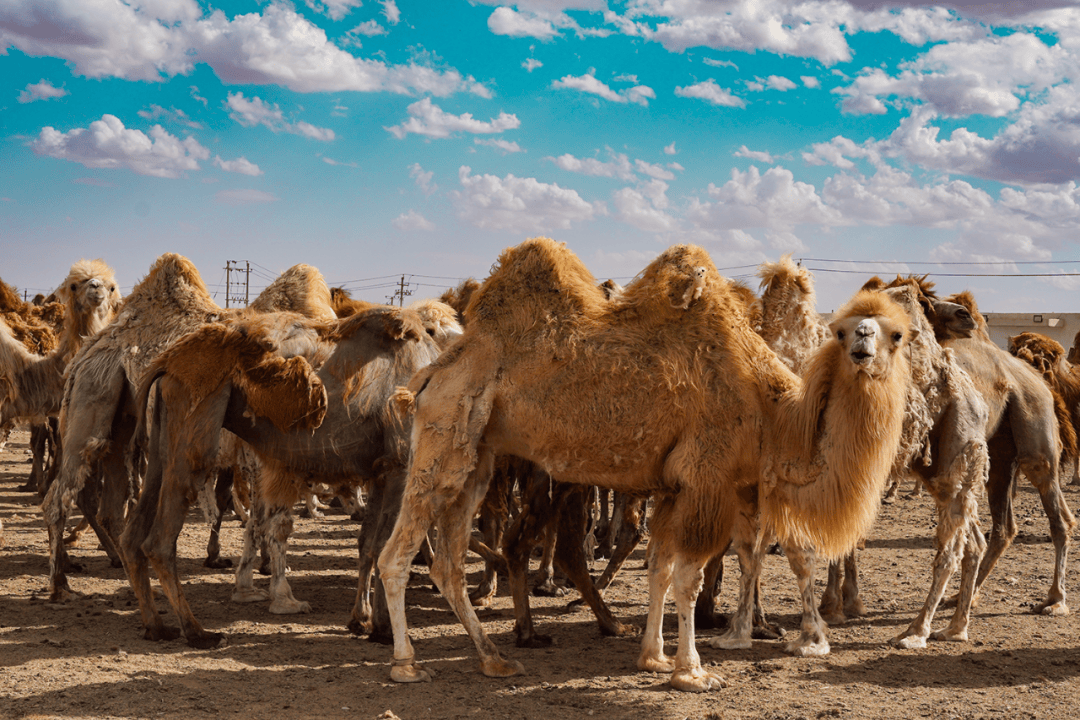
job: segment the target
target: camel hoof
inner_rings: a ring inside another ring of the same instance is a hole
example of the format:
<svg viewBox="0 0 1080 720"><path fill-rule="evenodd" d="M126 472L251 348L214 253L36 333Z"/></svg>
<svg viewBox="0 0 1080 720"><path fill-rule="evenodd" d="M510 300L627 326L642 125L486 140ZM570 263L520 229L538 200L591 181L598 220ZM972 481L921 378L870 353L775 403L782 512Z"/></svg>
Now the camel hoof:
<svg viewBox="0 0 1080 720"><path fill-rule="evenodd" d="M223 645L225 641L225 637L223 633L206 632L202 632L187 638L187 645L196 649L212 649Z"/></svg>
<svg viewBox="0 0 1080 720"><path fill-rule="evenodd" d="M393 645L393 635L391 629L381 629L373 628L367 637L367 640L372 643L387 646Z"/></svg>
<svg viewBox="0 0 1080 720"><path fill-rule="evenodd" d="M157 642L175 640L181 637L181 632L178 628L161 625L163 626L151 628L147 628L144 633L144 639Z"/></svg>
<svg viewBox="0 0 1080 720"><path fill-rule="evenodd" d="M516 640L516 646L521 648L536 649L550 647L553 643L553 639L550 635L537 634L535 633L529 636L519 636Z"/></svg>
<svg viewBox="0 0 1080 720"><path fill-rule="evenodd" d="M711 612L703 612L699 613L695 613L695 628L700 630L709 629L724 629L728 627L728 620L724 615Z"/></svg>
<svg viewBox="0 0 1080 720"><path fill-rule="evenodd" d="M372 630L372 624L370 620L364 620L354 616L349 621L346 626L349 632L355 635L360 636L368 635Z"/></svg>
<svg viewBox="0 0 1080 720"><path fill-rule="evenodd" d="M965 642L968 641L968 634L966 629L959 631L951 631L946 629L931 633L930 638L936 641Z"/></svg>
<svg viewBox="0 0 1080 720"><path fill-rule="evenodd" d="M422 665L415 663L407 665L395 665L391 667L391 679L396 682L403 683L432 682L434 671L426 670Z"/></svg>
<svg viewBox="0 0 1080 720"><path fill-rule="evenodd" d="M891 644L898 648L907 649L924 649L927 645L927 638L920 635L902 635L895 638Z"/></svg>
<svg viewBox="0 0 1080 720"><path fill-rule="evenodd" d="M481 672L488 677L507 677L524 674L524 666L519 662L512 660L506 660L500 657L496 657L488 660L481 660Z"/></svg>
<svg viewBox="0 0 1080 720"><path fill-rule="evenodd" d="M78 574L86 572L86 568L84 564L73 561L69 558L65 560L63 567L63 572L69 574Z"/></svg>
<svg viewBox="0 0 1080 720"><path fill-rule="evenodd" d="M243 590L238 589L234 591L231 597L232 602L241 603L249 603L262 602L270 599L269 593L263 590L251 588Z"/></svg>
<svg viewBox="0 0 1080 720"><path fill-rule="evenodd" d="M670 684L674 689L685 692L705 692L726 687L727 683L720 675L708 671L703 668L676 670L671 677Z"/></svg>
<svg viewBox="0 0 1080 720"><path fill-rule="evenodd" d="M81 597L81 595L65 587L53 590L50 595L49 602L50 605L58 606L66 604Z"/></svg>
<svg viewBox="0 0 1080 720"><path fill-rule="evenodd" d="M470 595L469 599L471 604L474 608L488 608L492 605L493 593L491 594L487 594L474 596Z"/></svg>
<svg viewBox="0 0 1080 720"><path fill-rule="evenodd" d="M847 623L848 619L844 612L831 612L827 613L822 610L820 613L823 619L830 627L843 625Z"/></svg>
<svg viewBox="0 0 1080 720"><path fill-rule="evenodd" d="M278 598L273 601L269 607L269 613L279 615L311 613L311 606L309 602L292 599L284 599Z"/></svg>
<svg viewBox="0 0 1080 720"><path fill-rule="evenodd" d="M746 637L726 633L723 635L715 637L708 640L709 645L714 648L733 650L750 649L752 645L751 639Z"/></svg>
<svg viewBox="0 0 1080 720"><path fill-rule="evenodd" d="M643 653L639 658L637 664L638 669L649 672L662 673L673 673L675 669L674 659L662 654L658 656L647 656Z"/></svg>
<svg viewBox="0 0 1080 720"><path fill-rule="evenodd" d="M801 639L788 644L785 649L790 654L801 657L817 657L829 654L830 650L830 646L827 640L810 641L804 642Z"/></svg>
<svg viewBox="0 0 1080 720"><path fill-rule="evenodd" d="M228 569L233 567L233 563L231 559L225 558L213 558L207 557L203 564L204 567L215 569Z"/></svg>
<svg viewBox="0 0 1080 720"><path fill-rule="evenodd" d="M783 638L786 633L782 628L771 624L756 624L752 626L751 638L759 640L778 640Z"/></svg>
<svg viewBox="0 0 1080 720"><path fill-rule="evenodd" d="M855 599L855 600L845 605L843 613L848 619L862 617L867 615L868 611L861 599Z"/></svg>
<svg viewBox="0 0 1080 720"><path fill-rule="evenodd" d="M613 626L600 625L601 635L608 637L621 637L634 636L640 634L641 628L635 625L629 624L617 623Z"/></svg>
<svg viewBox="0 0 1080 720"><path fill-rule="evenodd" d="M536 586L533 589L533 595L539 597L552 597L554 598L566 596L566 590L551 582L547 582Z"/></svg>
<svg viewBox="0 0 1080 720"><path fill-rule="evenodd" d="M1070 611L1065 601L1060 601L1052 603L1049 601L1040 605L1035 608L1035 613L1049 616L1062 617L1069 615Z"/></svg>

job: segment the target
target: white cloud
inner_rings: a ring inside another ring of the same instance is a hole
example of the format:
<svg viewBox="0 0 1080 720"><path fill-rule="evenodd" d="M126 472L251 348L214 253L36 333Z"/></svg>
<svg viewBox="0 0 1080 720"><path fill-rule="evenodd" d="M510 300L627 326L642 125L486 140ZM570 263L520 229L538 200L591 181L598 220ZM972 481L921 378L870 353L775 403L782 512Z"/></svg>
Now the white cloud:
<svg viewBox="0 0 1080 720"><path fill-rule="evenodd" d="M811 76L800 76L800 80L801 80L805 87L815 89L820 87L820 82L818 78Z"/></svg>
<svg viewBox="0 0 1080 720"><path fill-rule="evenodd" d="M518 128L521 124L516 115L501 112L498 117L487 122L475 120L470 112L458 116L446 112L432 103L428 97L408 106L407 112L412 116L400 125L384 128L399 139L404 139L410 132L434 138L446 138L456 132L465 132L477 134L490 134Z"/></svg>
<svg viewBox="0 0 1080 720"><path fill-rule="evenodd" d="M391 222L395 228L404 231L432 231L436 228L435 224L428 220L421 214L411 209L409 212L399 216Z"/></svg>
<svg viewBox="0 0 1080 720"><path fill-rule="evenodd" d="M0 47L14 46L27 55L57 57L69 61L78 75L96 78L110 77L157 82L192 72L195 63L207 63L225 84L278 84L297 92L386 91L403 94L429 93L440 97L470 89L459 71L418 64L389 65L382 61L355 57L330 41L323 30L296 12L288 3L274 2L262 11L227 17L221 9L205 13L196 0L159 0L127 3L114 0L6 0L0 7Z"/></svg>
<svg viewBox="0 0 1080 720"><path fill-rule="evenodd" d="M553 184L542 183L534 178L520 178L511 174L503 178L491 175L472 175L469 166L462 166L459 171L461 190L451 193L459 218L471 225L486 230L504 230L530 235L545 234L555 230L568 229L575 223L585 222L606 211L601 203L590 203L581 198L576 191Z"/></svg>
<svg viewBox="0 0 1080 720"><path fill-rule="evenodd" d="M616 219L646 232L669 233L678 229L678 220L665 211L669 204L666 195L668 185L660 180L653 180L634 188L624 188L614 193L613 200Z"/></svg>
<svg viewBox="0 0 1080 720"><path fill-rule="evenodd" d="M580 159L568 153L558 157L549 157L544 159L553 161L560 169L590 176L616 178L626 181L630 181L636 179L633 165L625 154L616 153L608 147L608 153L611 159L605 162L592 158Z"/></svg>
<svg viewBox="0 0 1080 720"><path fill-rule="evenodd" d="M232 189L220 191L215 195L216 200L221 203L232 206L245 206L271 203L278 201L277 197L270 193L252 189Z"/></svg>
<svg viewBox="0 0 1080 720"><path fill-rule="evenodd" d="M216 166L228 172L232 172L252 176L258 176L263 174L263 171L255 164L242 157L235 160L228 161L224 160L219 156L215 156L213 163Z"/></svg>
<svg viewBox="0 0 1080 720"><path fill-rule="evenodd" d="M706 64L715 67L729 67L738 70L738 66L734 62L726 60L717 60L707 57L702 60Z"/></svg>
<svg viewBox="0 0 1080 720"><path fill-rule="evenodd" d="M167 121L179 123L193 129L202 129L203 125L196 121L191 120L187 114L182 110L175 108L166 109L156 104L151 104L150 110L141 110L136 113L140 116L145 119L153 121L165 118Z"/></svg>
<svg viewBox="0 0 1080 720"><path fill-rule="evenodd" d="M613 82L630 83L638 84L638 79L637 75L633 74L621 74L613 77Z"/></svg>
<svg viewBox="0 0 1080 720"><path fill-rule="evenodd" d="M742 99L732 95L730 90L720 87L712 78L686 87L676 87L674 92L676 96L705 100L711 104L719 106L736 107L745 107L746 103Z"/></svg>
<svg viewBox="0 0 1080 720"><path fill-rule="evenodd" d="M387 30L375 20L371 19L360 24L351 29L348 33L350 35L362 35L367 37L371 37L388 34Z"/></svg>
<svg viewBox="0 0 1080 720"><path fill-rule="evenodd" d="M733 168L731 180L719 187L710 183L707 190L708 201L693 199L687 216L699 227L725 230L759 228L789 231L796 225L806 223L828 225L837 224L842 221L840 214L827 206L812 185L797 181L789 170L775 166L763 174L752 165L745 173Z"/></svg>
<svg viewBox="0 0 1080 720"><path fill-rule="evenodd" d="M181 140L165 131L160 125L153 126L148 135L138 130L126 128L116 116L105 114L102 119L92 122L88 129L78 128L62 133L50 126L42 129L31 147L36 154L77 162L91 168L127 168L139 174L167 178L178 178L186 171L200 169L197 161L209 159L210 152L192 137Z"/></svg>
<svg viewBox="0 0 1080 720"><path fill-rule="evenodd" d="M651 164L639 159L635 161L635 169L639 173L658 180L674 180L675 176L672 172L665 170L660 165Z"/></svg>
<svg viewBox="0 0 1080 720"><path fill-rule="evenodd" d="M292 123L285 121L283 113L277 104L269 104L257 97L245 98L242 92L229 93L225 105L232 119L247 127L262 125L275 132L282 131L321 141L333 141L336 136L332 129L320 128L303 121Z"/></svg>
<svg viewBox="0 0 1080 720"><path fill-rule="evenodd" d="M42 79L39 83L33 84L28 84L24 90L19 93L17 100L19 103L24 104L40 100L48 100L63 97L69 94L66 89L54 87L47 79Z"/></svg>
<svg viewBox="0 0 1080 720"><path fill-rule="evenodd" d="M364 0L305 0L306 5L316 11L326 15L331 19L337 21L342 19L354 9L362 6Z"/></svg>
<svg viewBox="0 0 1080 720"><path fill-rule="evenodd" d="M676 146L676 142L673 141L670 145L664 147L664 153L668 155L672 155L677 154Z"/></svg>
<svg viewBox="0 0 1080 720"><path fill-rule="evenodd" d="M782 91L785 91L793 89L798 86L794 82L785 77L774 75L770 75L766 80L766 85L771 89Z"/></svg>
<svg viewBox="0 0 1080 720"><path fill-rule="evenodd" d="M529 58L522 63L522 67L526 69L530 73L534 70L539 68L543 66L543 63L539 61L534 58Z"/></svg>
<svg viewBox="0 0 1080 720"><path fill-rule="evenodd" d="M612 102L621 103L630 102L647 106L649 97L655 99L655 93L651 88L641 85L618 91L614 91L606 84L598 80L591 73L581 76L574 76L568 75L558 80L552 82L551 87L555 89L563 88L576 90L601 97Z"/></svg>
<svg viewBox="0 0 1080 720"><path fill-rule="evenodd" d="M439 187L432 183L434 173L431 171L425 171L417 162L409 166L409 175L420 189L427 195L433 194Z"/></svg>
<svg viewBox="0 0 1080 720"><path fill-rule="evenodd" d="M494 34L515 37L531 37L542 40L548 40L556 36L558 32L551 21L531 14L518 12L508 7L497 7L488 20L488 27Z"/></svg>
<svg viewBox="0 0 1080 720"><path fill-rule="evenodd" d="M208 99L204 97L199 95L198 87L193 85L189 86L190 96L195 100L202 103L204 107L208 107L209 103Z"/></svg>
<svg viewBox="0 0 1080 720"><path fill-rule="evenodd" d="M492 147L499 151L503 155L521 152L525 152L525 150L519 146L517 142L513 142L500 139L486 139L474 138L474 144Z"/></svg>
<svg viewBox="0 0 1080 720"><path fill-rule="evenodd" d="M323 156L325 157L321 157L322 161L327 164L333 166L337 166L355 168L359 167L358 163L354 162L344 162L338 161L328 157Z"/></svg>
<svg viewBox="0 0 1080 720"><path fill-rule="evenodd" d="M748 149L746 145L742 145L739 150L734 153L734 156L739 157L744 157L768 164L773 164L774 160L770 153L762 151L752 151Z"/></svg>
<svg viewBox="0 0 1080 720"><path fill-rule="evenodd" d="M383 14L391 25L397 25L400 21L400 11L397 6L395 0L382 0L383 10Z"/></svg>

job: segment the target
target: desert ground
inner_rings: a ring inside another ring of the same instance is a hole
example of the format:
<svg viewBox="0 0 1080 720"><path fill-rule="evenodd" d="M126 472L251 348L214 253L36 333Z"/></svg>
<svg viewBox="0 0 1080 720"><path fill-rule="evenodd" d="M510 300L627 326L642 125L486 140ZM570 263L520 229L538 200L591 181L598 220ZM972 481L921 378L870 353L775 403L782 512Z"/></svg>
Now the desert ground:
<svg viewBox="0 0 1080 720"><path fill-rule="evenodd" d="M729 686L702 696L672 691L666 677L636 670L638 638L603 638L589 609L566 607L572 597L531 599L539 630L555 637L552 648L529 650L514 647L512 607L503 582L494 606L479 614L502 653L525 664L525 675L500 680L481 676L471 643L420 565L415 566L406 608L418 659L437 672L433 683L403 686L389 681L390 648L352 635L344 628L355 594L357 524L338 511L319 519L297 518L288 557L294 595L313 604L310 615L275 616L263 604L241 605L230 602L232 572L203 569L207 531L199 511L193 509L179 541L180 568L192 608L207 628L227 633L227 642L213 650L194 650L179 641L160 643L143 640L138 613L123 570L112 568L91 534L71 554L87 571L69 578L81 598L60 607L48 604L46 535L35 495L18 491L30 469L26 431L18 431L0 456L0 511L6 542L0 549L0 718L402 718L651 718L676 720L842 718L1076 718L1080 713L1080 618L1033 616L1030 608L1045 597L1052 571L1053 550L1038 495L1021 482L1016 502L1019 535L983 588L966 643L933 642L925 650L898 650L888 641L906 627L924 600L933 553L934 509L929 498L901 498L885 507L860 559L866 617L830 629L831 654L816 659L786 656L781 641L756 641L750 650L715 650L705 641L717 631L700 631L698 647L704 662L719 669ZM785 558L769 556L764 566L763 604L770 619L791 632L798 632L798 592ZM644 626L647 598L643 543L605 596L620 620ZM236 559L241 551L242 527L231 517L223 528L223 553ZM738 567L729 557L720 610L733 611ZM1068 588L1079 592L1076 554L1069 564ZM1080 509L1080 487L1067 487L1066 498L1074 512ZM664 636L673 646L676 635L672 604ZM470 578L475 582L482 565L471 557ZM934 626L943 627L952 610L942 610ZM826 573L818 571L818 595ZM990 528L984 507L981 526Z"/></svg>

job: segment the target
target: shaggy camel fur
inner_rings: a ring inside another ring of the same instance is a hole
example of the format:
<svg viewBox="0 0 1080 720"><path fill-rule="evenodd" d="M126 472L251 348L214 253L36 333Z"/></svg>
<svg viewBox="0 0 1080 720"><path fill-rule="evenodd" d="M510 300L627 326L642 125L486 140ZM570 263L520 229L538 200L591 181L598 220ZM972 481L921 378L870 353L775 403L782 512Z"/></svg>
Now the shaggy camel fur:
<svg viewBox="0 0 1080 720"><path fill-rule="evenodd" d="M372 603L372 571L375 559L385 540L400 502L403 480L398 473L380 471L357 475L341 472L324 477L313 477L300 491L308 496L313 482L329 485L342 497L356 496L364 484L371 494L365 506L359 540L360 554L360 577L357 598L347 627L356 634L370 633L373 640L390 642L389 620L381 597L375 595L376 605ZM287 581L284 548L291 530L291 518L276 517L288 509L278 505L269 506L263 492L264 484L256 481L251 489L256 519L246 530L244 552L237 572L233 600L239 602L254 602L271 599L270 612L277 614L310 612L310 604L293 597ZM412 304L408 309L419 321L424 331L440 351L462 334L452 308L438 301L424 300ZM263 554L271 577L269 593L254 589L252 579L257 540L265 549ZM350 317L378 310L389 311L393 307L368 304L366 308L351 306L359 312L345 314ZM282 560L275 563L270 553L276 549L272 542L280 542ZM284 527L273 540L269 537L277 526ZM388 465L383 460L377 466Z"/></svg>
<svg viewBox="0 0 1080 720"><path fill-rule="evenodd" d="M943 299L961 305L977 324L969 339L956 335L955 328L958 321L955 313L939 311L934 331L946 338L942 345L954 350L957 363L967 371L989 406L988 435L990 466L987 494L993 523L988 547L980 566L975 596L1001 555L1011 543L1017 532L1012 503L1018 473L1022 473L1038 491L1050 525L1051 537L1055 547L1054 574L1047 600L1036 607L1034 611L1049 615L1066 615L1069 611L1066 600L1065 577L1069 539L1076 522L1062 495L1059 479L1060 442L1053 393L1034 368L993 344L988 334L986 323L970 293L962 292Z"/></svg>
<svg viewBox="0 0 1080 720"><path fill-rule="evenodd" d="M61 456L57 480L47 493L43 508L50 535L50 601L63 602L71 593L64 570L67 562L61 536L68 509L76 499L115 565L122 563L116 545L123 522L126 501L134 495L134 481L128 451L138 415L133 403L138 379L158 354L182 336L227 314L213 302L196 268L187 259L175 254L166 254L157 259L146 276L127 297L117 319L86 344L69 367L61 413ZM281 275L267 290L275 297L314 316L329 317L329 292L317 270L300 264ZM280 292L285 285L290 292Z"/></svg>
<svg viewBox="0 0 1080 720"><path fill-rule="evenodd" d="M717 674L702 667L695 647L693 609L706 561L727 544L732 531L753 534L757 527L735 528L760 493L764 525L784 543L805 598L812 593L813 547L826 558L844 554L875 518L880 490L899 440L903 406L895 399L909 375L902 352L910 328L903 310L879 294L860 294L837 315L834 337L814 359L804 381L790 372L741 318L738 303L702 248L678 245L661 254L615 303L608 302L581 262L562 245L541 237L507 250L469 305L464 339L409 383L416 431L404 500L392 535L379 560L394 630L393 680L426 681L430 674L416 663L406 626L404 596L410 561L434 521L439 529L432 577L474 641L486 676L507 676L523 671L520 663L504 660L483 630L467 597L463 565L472 518L485 492L495 454L513 454L536 462L556 479L654 495L656 500L649 551L650 609L638 667L671 674L677 689L705 691L724 684ZM674 581L680 638L675 659L664 655L661 629L664 597Z"/></svg>
<svg viewBox="0 0 1080 720"><path fill-rule="evenodd" d="M1080 365L1080 331L1078 331L1074 338L1073 344L1069 351L1067 358L1068 362L1074 365Z"/></svg>
<svg viewBox="0 0 1080 720"><path fill-rule="evenodd" d="M1067 469L1062 473L1063 479L1069 479L1072 485L1080 484L1080 475L1078 466L1077 427L1080 427L1080 370L1067 360L1064 348L1054 340L1038 333L1026 332L1009 338L1009 352L1029 364L1041 374L1053 392L1059 425L1059 433L1062 446L1062 466Z"/></svg>
<svg viewBox="0 0 1080 720"><path fill-rule="evenodd" d="M247 443L260 458L259 493L268 506L268 543L275 577L280 583L273 594L275 603L299 606L284 577L285 544L291 525L290 507L299 499L303 485L313 480L334 483L355 482L383 474L383 488L396 482L390 476L402 476L407 462L409 428L388 403L395 389L439 354L414 311L376 308L333 323L321 323L286 313L238 317L195 331L160 356L143 379L138 404L145 407L154 381L158 383L145 487L122 538L128 573L139 602L147 639L173 639L178 631L164 626L150 592L147 562L152 563L180 621L183 636L192 647L213 647L222 635L204 631L186 603L176 570L175 546L192 492L203 485L217 455L221 429L228 429Z"/></svg>

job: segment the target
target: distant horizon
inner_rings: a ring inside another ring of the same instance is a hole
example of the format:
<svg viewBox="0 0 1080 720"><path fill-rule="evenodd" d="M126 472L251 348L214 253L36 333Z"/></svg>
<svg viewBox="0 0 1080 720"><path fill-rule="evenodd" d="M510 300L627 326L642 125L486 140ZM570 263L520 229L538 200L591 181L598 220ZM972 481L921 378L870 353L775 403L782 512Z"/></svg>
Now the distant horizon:
<svg viewBox="0 0 1080 720"><path fill-rule="evenodd" d="M51 292L79 258L105 259L127 293L164 251L190 258L221 305L226 261L252 262L252 295L283 270L302 261L364 300L384 302L404 273L415 298L435 297L469 276L482 281L502 250L540 234L567 243L596 277L627 282L670 244L691 243L705 247L722 273L757 288L756 266L790 253L815 273L819 310L832 312L873 275L928 274L944 294L970 289L986 312L1080 312L1080 7L1064 0L714 0L708 3L661 0L459 0L160 0L142 4L111 0L8 0L0 8L0 277L29 294Z"/></svg>

